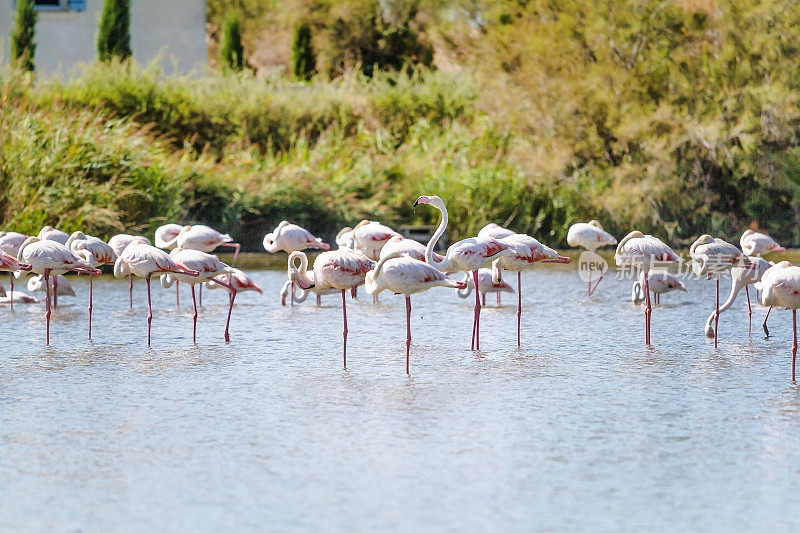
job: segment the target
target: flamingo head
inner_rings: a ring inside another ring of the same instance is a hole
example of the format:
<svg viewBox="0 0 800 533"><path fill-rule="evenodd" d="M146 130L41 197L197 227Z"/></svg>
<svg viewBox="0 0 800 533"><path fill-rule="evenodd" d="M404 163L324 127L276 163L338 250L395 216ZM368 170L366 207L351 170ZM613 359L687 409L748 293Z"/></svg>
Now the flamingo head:
<svg viewBox="0 0 800 533"><path fill-rule="evenodd" d="M442 199L438 196L421 196L413 203L414 207L420 204L426 204L430 205L434 207L440 208L444 207L444 203Z"/></svg>
<svg viewBox="0 0 800 533"><path fill-rule="evenodd" d="M601 230L603 229L602 226L599 221L593 219L589 223L588 221L588 225L589 225L596 228Z"/></svg>

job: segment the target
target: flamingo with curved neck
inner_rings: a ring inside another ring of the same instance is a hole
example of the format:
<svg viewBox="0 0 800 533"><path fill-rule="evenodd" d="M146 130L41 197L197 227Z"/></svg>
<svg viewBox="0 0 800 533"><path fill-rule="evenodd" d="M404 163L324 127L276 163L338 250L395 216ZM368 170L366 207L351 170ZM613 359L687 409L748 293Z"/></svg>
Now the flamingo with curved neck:
<svg viewBox="0 0 800 533"><path fill-rule="evenodd" d="M719 314L730 308L734 302L738 294L743 287L746 291L749 317L749 334L751 333L752 311L748 289L749 285L754 284L760 281L763 275L772 265L766 260L756 257L750 257L749 259L752 263L750 267L735 267L731 268L731 289L729 295L724 303L719 306L719 310L712 311L707 319L704 329L705 334L709 338L715 338L715 329L712 325L712 322L718 321ZM765 324L764 326L768 336L768 331Z"/></svg>
<svg viewBox="0 0 800 533"><path fill-rule="evenodd" d="M441 212L442 217L437 229L426 246L425 258L427 263L446 273L465 271L472 272L474 284L477 288L479 284L478 270L482 268L489 268L495 259L514 254L512 247L496 239L487 237L468 238L457 242L449 247L443 259L437 260L434 253L434 246L445 231L449 220L447 210L442 199L438 196L421 196L415 201L414 206L421 204L431 205ZM479 351L480 314L481 306L480 292L476 290L474 312L473 331L471 349Z"/></svg>

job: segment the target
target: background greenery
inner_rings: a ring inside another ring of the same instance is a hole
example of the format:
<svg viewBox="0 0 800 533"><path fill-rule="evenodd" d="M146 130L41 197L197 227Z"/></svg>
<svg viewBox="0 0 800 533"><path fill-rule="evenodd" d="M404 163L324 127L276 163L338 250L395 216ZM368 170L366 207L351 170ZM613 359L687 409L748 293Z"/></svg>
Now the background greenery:
<svg viewBox="0 0 800 533"><path fill-rule="evenodd" d="M366 217L392 224L434 222L436 211L410 208L419 194L441 194L451 212L451 237L466 237L491 220L527 232L553 245L564 245L567 226L575 221L596 217L616 235L636 228L659 235L680 246L704 231L733 240L754 223L788 244L798 243L800 108L798 104L800 13L797 2L684 0L668 1L577 0L461 1L209 1L209 33L213 39L230 8L242 12L245 56L254 73L165 79L156 68L114 63L89 67L73 80L57 81L9 71L0 74L3 113L0 125L0 215L5 226L32 232L45 221L105 235L126 229L147 232L165 220L206 221L255 247L266 230L285 217L330 238L340 226ZM296 82L290 65L293 30L303 23L311 29L317 74L308 83Z"/></svg>

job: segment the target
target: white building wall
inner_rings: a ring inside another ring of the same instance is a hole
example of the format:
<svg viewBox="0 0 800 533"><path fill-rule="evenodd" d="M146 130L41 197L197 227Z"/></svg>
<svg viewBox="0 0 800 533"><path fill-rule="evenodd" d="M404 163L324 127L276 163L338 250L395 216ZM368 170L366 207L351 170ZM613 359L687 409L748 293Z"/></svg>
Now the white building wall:
<svg viewBox="0 0 800 533"><path fill-rule="evenodd" d="M131 0L131 44L134 59L140 63L148 63L160 55L160 63L165 73L176 73L204 72L207 65L206 20L206 0ZM37 72L45 75L54 73L69 74L80 64L96 61L97 56L96 47L97 29L104 0L87 0L86 11L39 11L37 20L35 64ZM0 0L0 61L7 63L9 59L9 35L14 23L14 0Z"/></svg>

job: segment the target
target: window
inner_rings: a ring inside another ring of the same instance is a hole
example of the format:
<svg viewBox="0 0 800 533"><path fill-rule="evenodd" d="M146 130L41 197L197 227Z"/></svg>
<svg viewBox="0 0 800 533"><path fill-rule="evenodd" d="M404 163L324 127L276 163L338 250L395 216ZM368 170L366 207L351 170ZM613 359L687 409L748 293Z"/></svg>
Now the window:
<svg viewBox="0 0 800 533"><path fill-rule="evenodd" d="M37 11L86 11L86 0L34 0L34 6Z"/></svg>

